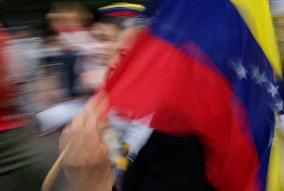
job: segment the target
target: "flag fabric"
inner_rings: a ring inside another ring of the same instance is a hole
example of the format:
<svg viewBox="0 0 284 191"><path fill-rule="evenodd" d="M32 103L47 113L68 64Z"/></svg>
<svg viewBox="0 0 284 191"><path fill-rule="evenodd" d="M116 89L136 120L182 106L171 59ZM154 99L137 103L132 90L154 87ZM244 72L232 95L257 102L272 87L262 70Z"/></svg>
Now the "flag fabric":
<svg viewBox="0 0 284 191"><path fill-rule="evenodd" d="M280 83L281 69L273 32L268 2L267 0L235 0L231 1L217 0L189 0L163 0L158 2L155 16L146 30L141 33L132 49L106 83L105 88L109 96L111 109L119 112L127 118L136 119L151 116L150 126L158 131L173 135L197 135L204 146L206 157L206 175L210 183L219 191L252 191L265 190L270 151L274 136L275 114L283 109L283 102L280 93Z"/></svg>

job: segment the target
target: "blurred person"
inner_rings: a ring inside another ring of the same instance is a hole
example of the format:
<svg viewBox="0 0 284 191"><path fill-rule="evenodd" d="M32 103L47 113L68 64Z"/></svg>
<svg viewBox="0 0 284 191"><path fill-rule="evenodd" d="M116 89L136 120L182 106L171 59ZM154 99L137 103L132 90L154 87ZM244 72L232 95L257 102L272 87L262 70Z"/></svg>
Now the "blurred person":
<svg viewBox="0 0 284 191"><path fill-rule="evenodd" d="M131 18L138 16L145 8L144 6L138 4L124 3L116 3L108 5L98 8L98 17L91 30L93 35L98 43L99 43L105 46L102 49L102 55L98 55L99 63L106 64L108 65L114 63L110 60L113 59L113 55L116 54L116 49L118 45L117 43L123 30L129 28L125 24L131 20Z"/></svg>
<svg viewBox="0 0 284 191"><path fill-rule="evenodd" d="M125 3L114 3L116 4L107 5L99 8L96 15L94 22L90 29L90 32L94 38L95 42L95 46L91 58L94 60L88 64L84 65L84 70L81 77L86 89L98 89L102 83L105 77L107 70L112 67L113 60L116 55L117 49L120 39L121 34L127 28L123 23L133 17L138 15L143 9L143 6L137 5L130 7L135 4ZM131 5L128 7L125 5Z"/></svg>
<svg viewBox="0 0 284 191"><path fill-rule="evenodd" d="M75 68L78 57L76 54L76 51L69 49L65 46L64 47L58 38L57 33L51 31L48 36L44 38L44 42L40 50L40 56L41 62L40 67L38 72L39 74L36 86L37 91L36 96L35 95L38 108L38 111L41 111L54 105L67 100L74 97L78 96L80 92L78 91L77 84L78 74L76 68Z"/></svg>
<svg viewBox="0 0 284 191"><path fill-rule="evenodd" d="M114 57L117 45L119 39L119 35L123 30L122 23L125 18L121 18L114 16L108 16L97 14L93 24L90 28L90 32L93 37L95 42L95 46L92 53L94 53L90 57L92 60L92 62L89 62L83 65L83 70L81 74L81 80L85 89L92 93L99 89L104 80L112 58Z"/></svg>
<svg viewBox="0 0 284 191"><path fill-rule="evenodd" d="M35 117L22 110L19 104L18 99L19 94L18 92L19 80L14 70L10 70L9 62L8 59L10 58L6 53L7 48L12 37L8 35L5 29L1 27L0 30L0 191L36 191L40 190L43 179L52 163L57 156L57 151L58 133L54 133L47 136L39 136L41 135L38 123Z"/></svg>
<svg viewBox="0 0 284 191"><path fill-rule="evenodd" d="M36 112L36 108L35 99L34 95L36 91L36 81L38 77L38 70L40 63L40 48L42 43L41 38L33 35L33 30L28 27L17 27L9 29L11 36L9 41L5 50L7 57L7 63L8 75L13 81L17 83L17 88L18 100L19 104L27 113L31 113Z"/></svg>
<svg viewBox="0 0 284 191"><path fill-rule="evenodd" d="M129 23L134 23L134 19L125 18L121 19L116 19L116 16L112 16L108 17L104 17L97 20L93 26L92 32L97 42L104 45L102 48L106 48L103 50L106 54L99 55L95 56L96 60L100 57L103 64L108 66L108 70L107 77L110 77L112 72L116 68L118 63L123 59L127 51L131 48L135 41L136 37L142 29L142 25L133 26ZM116 188L120 189L121 185L121 179L122 174L118 172L117 177L117 181ZM115 144L113 138L113 139L108 140L108 144L114 144L113 146L116 147L119 145ZM113 162L117 163L116 162L120 163L120 161L115 161L118 159L116 155L114 155ZM132 125L126 123L124 129ZM113 177L111 170L107 176ZM118 169L122 168L122 171L126 170L122 165ZM87 177L86 182L93 183ZM112 186L112 182L108 182L107 185ZM72 176L68 177L72 180L72 179L77 177L73 177ZM79 184L74 186L80 188ZM100 185L104 186L104 181ZM123 160L125 159L121 158L126 156L124 156L119 157ZM113 123L117 126L117 124Z"/></svg>
<svg viewBox="0 0 284 191"><path fill-rule="evenodd" d="M108 65L109 61L113 56L115 52L115 48L118 40L118 36L121 30L120 23L115 20L115 18L96 18L94 23L90 29L90 33L94 40L94 44L92 52L89 56L85 63L83 64L82 69L80 76L81 81L82 85L86 92L93 94L97 90L98 90L103 81L105 77L106 72L108 69Z"/></svg>
<svg viewBox="0 0 284 191"><path fill-rule="evenodd" d="M49 20L50 24L54 31L58 34L57 37L58 43L61 48L61 54L55 57L57 62L63 63L64 67L63 68L66 72L65 81L67 82L68 92L68 96L72 97L76 96L80 94L80 81L79 74L81 69L85 63L89 61L88 57L92 54L92 50L94 47L94 41L87 28L85 25L92 17L88 10L85 9L81 4L77 3L54 3L54 9L46 16Z"/></svg>
<svg viewBox="0 0 284 191"><path fill-rule="evenodd" d="M44 173L38 171L39 166L35 163L37 155L36 154L36 149L33 144L35 137L39 131L34 124L32 118L25 116L18 111L17 104L15 106L15 86L9 76L7 62L7 56L5 53L5 49L7 46L9 37L2 27L0 30L0 48L1 68L0 93L1 97L0 116L0 151L0 186L1 190L9 191L22 190L39 190Z"/></svg>
<svg viewBox="0 0 284 191"><path fill-rule="evenodd" d="M53 30L56 31L59 36L59 41L71 49L74 50L86 51L91 48L93 42L91 37L86 27L86 23L90 21L92 17L91 13L79 3L69 2L71 3L58 3L60 2L54 4L53 9L47 14L47 18Z"/></svg>
<svg viewBox="0 0 284 191"><path fill-rule="evenodd" d="M103 17L103 18L96 20L92 27L91 32L95 39L97 44L101 45L99 50L98 51L95 56L96 63L99 65L107 65L110 63L110 59L112 58L115 53L115 49L118 39L119 34L121 31L120 21L116 18L110 17Z"/></svg>
<svg viewBox="0 0 284 191"><path fill-rule="evenodd" d="M60 63L62 67L62 72L63 76L61 76L62 81L60 83L65 82L65 86L66 86L68 90L66 94L67 94L67 96L71 98L79 95L79 91L77 85L78 75L79 75L77 70L76 72L76 66L78 59L78 58L75 51L73 51L67 48L63 48L61 52L62 53L58 55L53 58L56 63Z"/></svg>

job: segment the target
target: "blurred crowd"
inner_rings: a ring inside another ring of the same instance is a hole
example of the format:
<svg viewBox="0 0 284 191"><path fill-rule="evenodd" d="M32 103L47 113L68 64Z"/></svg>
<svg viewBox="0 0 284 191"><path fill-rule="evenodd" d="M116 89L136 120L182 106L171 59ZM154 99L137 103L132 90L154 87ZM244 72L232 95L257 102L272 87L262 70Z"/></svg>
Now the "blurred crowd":
<svg viewBox="0 0 284 191"><path fill-rule="evenodd" d="M2 25L0 29L0 134L0 190L9 191L24 190L28 191L39 190L44 177L58 155L58 137L61 131L56 128L62 127L69 121L63 118L72 113L67 106L75 103L71 110L79 111L87 98L93 95L101 86L107 75L109 75L116 64L133 42L136 30L131 28L136 24L134 18L143 7L139 5L138 8L126 15L116 15L103 8L101 12L94 14L78 3L59 3L54 5L52 10L46 14L46 21L49 26L43 35L36 30L29 26L23 26L8 28ZM64 177L54 190L68 190ZM82 100L76 103L71 100ZM60 109L66 106L65 110ZM51 109L51 112L44 112ZM56 107L59 103L60 108Z"/></svg>
<svg viewBox="0 0 284 191"><path fill-rule="evenodd" d="M6 42L4 53L7 60L6 64L8 73L6 77L13 85L17 85L17 91L19 104L30 112L39 111L57 102L74 97L91 94L96 90L104 79L105 74L113 59L122 32L127 26L126 22L127 18L110 16L110 17L99 16L99 18L93 18L94 16L78 4L72 4L68 6L65 4L56 6L47 16L50 29L45 36L37 36L36 32L28 27L19 27L6 29L2 26L3 34L5 32L8 38Z"/></svg>

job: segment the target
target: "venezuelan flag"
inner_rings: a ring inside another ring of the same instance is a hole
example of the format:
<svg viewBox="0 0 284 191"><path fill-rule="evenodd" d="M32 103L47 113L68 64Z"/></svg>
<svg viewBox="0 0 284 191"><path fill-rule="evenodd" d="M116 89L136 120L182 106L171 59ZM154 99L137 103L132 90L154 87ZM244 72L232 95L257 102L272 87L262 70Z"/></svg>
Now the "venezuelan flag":
<svg viewBox="0 0 284 191"><path fill-rule="evenodd" d="M269 8L269 2L265 0L234 0L230 1L220 0L159 0L154 9L150 9L155 13L150 26L139 37L135 45L106 84L105 88L109 95L111 106L129 118L136 119L152 115L151 127L159 131L174 135L197 135L204 146L206 154L206 176L210 183L219 191L253 191L266 190L268 166L271 148L274 136L275 114L283 110L283 100L280 94L282 70L274 35Z"/></svg>

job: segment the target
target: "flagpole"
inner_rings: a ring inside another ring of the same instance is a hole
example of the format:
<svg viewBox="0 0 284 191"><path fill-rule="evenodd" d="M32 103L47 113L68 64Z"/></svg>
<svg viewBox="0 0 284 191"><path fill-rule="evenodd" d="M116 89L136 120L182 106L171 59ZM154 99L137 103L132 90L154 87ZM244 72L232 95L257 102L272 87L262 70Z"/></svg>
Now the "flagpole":
<svg viewBox="0 0 284 191"><path fill-rule="evenodd" d="M65 157L67 152L68 152L70 146L70 142L63 150L56 161L52 167L49 171L42 185L41 191L50 191L50 190L52 187L61 168L63 164L63 161Z"/></svg>

